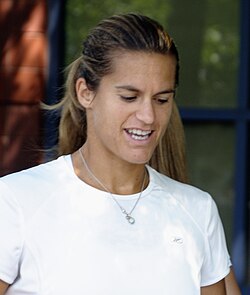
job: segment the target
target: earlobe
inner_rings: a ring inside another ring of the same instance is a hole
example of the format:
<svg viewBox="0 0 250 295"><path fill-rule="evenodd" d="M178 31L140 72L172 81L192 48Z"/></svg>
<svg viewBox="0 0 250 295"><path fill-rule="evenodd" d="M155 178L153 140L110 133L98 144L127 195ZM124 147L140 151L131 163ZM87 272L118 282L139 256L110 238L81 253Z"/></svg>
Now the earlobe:
<svg viewBox="0 0 250 295"><path fill-rule="evenodd" d="M87 85L86 80L83 78L79 78L76 82L75 88L76 92L77 98L79 102L85 109L90 108L94 97L94 92L90 90L89 89Z"/></svg>

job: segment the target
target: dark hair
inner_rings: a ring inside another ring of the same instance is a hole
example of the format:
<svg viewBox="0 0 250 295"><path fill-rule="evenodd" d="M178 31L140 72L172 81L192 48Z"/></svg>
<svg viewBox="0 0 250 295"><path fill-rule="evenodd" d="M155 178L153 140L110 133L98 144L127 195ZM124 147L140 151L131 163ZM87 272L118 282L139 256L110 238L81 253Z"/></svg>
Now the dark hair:
<svg viewBox="0 0 250 295"><path fill-rule="evenodd" d="M64 154L72 153L81 147L86 140L86 132L87 126L85 110L78 101L75 89L76 82L80 77L84 78L90 90L97 91L101 80L104 76L112 72L113 58L116 53L123 51L157 53L165 55L172 55L176 60L176 74L175 84L178 85L179 79L179 59L178 52L173 40L167 33L159 23L146 16L132 13L115 15L102 21L94 28L90 32L83 44L83 48L82 55L69 66L68 77L65 86L65 95L63 99L55 108L62 108L59 130L59 140L58 151L59 155ZM156 149L152 158L152 165L161 172L171 176L177 178L174 174L184 174L178 179L184 181L185 170L183 165L181 173L176 171L174 157L179 157L178 163L184 162L184 150L181 143L183 134L181 127L178 134L172 125L176 120L181 124L177 108L174 105L174 110L170 120L169 127ZM175 135L169 139L169 134ZM167 159L171 154L171 160Z"/></svg>
<svg viewBox="0 0 250 295"><path fill-rule="evenodd" d="M83 43L83 60L82 67L79 68L79 76L84 77L88 85L92 90L96 90L100 82L100 79L112 70L112 59L114 52L122 50L131 51L139 51L157 53L166 55L172 54L176 59L177 63L176 68L176 85L178 84L179 68L179 61L178 52L174 43L170 36L166 33L161 25L148 17L136 14L127 14L125 15L116 15L108 19L102 21L92 30Z"/></svg>

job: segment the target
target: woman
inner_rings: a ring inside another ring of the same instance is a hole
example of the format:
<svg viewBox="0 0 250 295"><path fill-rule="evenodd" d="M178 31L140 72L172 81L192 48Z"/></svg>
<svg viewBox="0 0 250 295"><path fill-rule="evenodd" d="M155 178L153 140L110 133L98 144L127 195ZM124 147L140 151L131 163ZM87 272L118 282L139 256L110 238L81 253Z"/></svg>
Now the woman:
<svg viewBox="0 0 250 295"><path fill-rule="evenodd" d="M204 294L226 294L224 280L230 271L230 263L221 222L214 201L207 193L163 175L149 166L149 162L159 171L185 183L183 139L181 132L181 124L174 102L175 91L178 84L179 57L173 41L158 23L144 16L132 14L114 16L101 22L89 35L84 43L83 55L71 65L68 77L65 97L57 107L62 110L60 126L59 154L64 155L53 161L1 179L0 217L0 232L3 237L0 247L0 294L14 295L25 294L59 295L78 294L120 294L183 294L187 295Z"/></svg>

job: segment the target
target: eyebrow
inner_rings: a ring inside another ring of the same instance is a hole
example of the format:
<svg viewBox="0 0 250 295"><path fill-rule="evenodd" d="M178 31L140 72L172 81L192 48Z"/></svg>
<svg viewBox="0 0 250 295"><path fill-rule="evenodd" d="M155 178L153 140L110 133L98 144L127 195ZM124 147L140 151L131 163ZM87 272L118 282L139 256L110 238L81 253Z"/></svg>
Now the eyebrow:
<svg viewBox="0 0 250 295"><path fill-rule="evenodd" d="M123 85L119 86L115 86L116 89L129 90L127 91L136 92L141 92L140 90L132 86L128 85ZM171 93L175 93L175 89L168 89L161 91L153 95L158 95Z"/></svg>

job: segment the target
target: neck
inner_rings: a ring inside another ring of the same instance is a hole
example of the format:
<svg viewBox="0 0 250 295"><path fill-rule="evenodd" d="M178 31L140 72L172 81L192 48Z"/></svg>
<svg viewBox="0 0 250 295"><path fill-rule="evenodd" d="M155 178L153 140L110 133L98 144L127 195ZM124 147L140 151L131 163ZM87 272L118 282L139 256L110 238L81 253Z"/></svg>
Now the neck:
<svg viewBox="0 0 250 295"><path fill-rule="evenodd" d="M79 151L73 154L72 159L75 172L80 179L92 186L98 189L103 190L107 190L114 194L122 194L120 195L132 194L140 192L144 187L142 189L142 183L143 183L146 171L144 164L134 164L128 163L124 161L116 161L112 158L107 159L101 156L97 157L85 146L81 147L81 151L84 161L81 157ZM147 179L145 182L145 187L147 184Z"/></svg>

